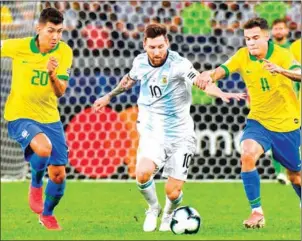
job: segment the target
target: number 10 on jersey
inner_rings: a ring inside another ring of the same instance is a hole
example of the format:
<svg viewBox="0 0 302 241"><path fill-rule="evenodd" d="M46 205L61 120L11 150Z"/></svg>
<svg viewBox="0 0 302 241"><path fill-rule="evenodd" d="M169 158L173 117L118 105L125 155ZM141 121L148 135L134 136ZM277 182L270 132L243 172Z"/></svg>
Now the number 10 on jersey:
<svg viewBox="0 0 302 241"><path fill-rule="evenodd" d="M160 87L156 85L150 85L149 88L150 88L151 96L154 97L158 98L162 96L162 93Z"/></svg>

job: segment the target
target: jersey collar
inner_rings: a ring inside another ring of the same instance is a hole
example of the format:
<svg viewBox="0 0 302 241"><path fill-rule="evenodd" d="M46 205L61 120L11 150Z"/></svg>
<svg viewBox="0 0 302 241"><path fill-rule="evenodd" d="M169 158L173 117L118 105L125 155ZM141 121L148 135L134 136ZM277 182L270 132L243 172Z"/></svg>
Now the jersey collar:
<svg viewBox="0 0 302 241"><path fill-rule="evenodd" d="M156 66L152 65L151 61L150 60L148 56L148 61L149 65L153 67L153 68L157 68L163 66L166 62L166 61L168 58L169 54L169 50L167 50L167 55L165 59L161 65Z"/></svg>
<svg viewBox="0 0 302 241"><path fill-rule="evenodd" d="M30 48L33 53L40 53L40 52L36 44L36 41L39 35L37 35L33 37L30 42ZM41 53L44 57L47 54L51 53L58 49L60 42L54 47L56 48L51 49L49 52L45 53Z"/></svg>
<svg viewBox="0 0 302 241"><path fill-rule="evenodd" d="M289 48L291 44L288 40L283 44L281 44L278 46L285 48Z"/></svg>
<svg viewBox="0 0 302 241"><path fill-rule="evenodd" d="M272 41L270 39L268 42L268 49L267 53L265 57L265 59L269 59L270 58L272 54L274 49L274 45ZM254 56L249 53L250 59L253 61L257 61L258 59ZM261 62L262 62L262 60L258 60Z"/></svg>

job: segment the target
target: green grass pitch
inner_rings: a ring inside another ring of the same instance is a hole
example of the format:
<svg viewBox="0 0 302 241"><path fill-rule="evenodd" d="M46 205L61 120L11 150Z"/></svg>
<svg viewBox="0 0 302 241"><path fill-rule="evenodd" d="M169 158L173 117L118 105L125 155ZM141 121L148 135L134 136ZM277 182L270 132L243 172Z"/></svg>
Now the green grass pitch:
<svg viewBox="0 0 302 241"><path fill-rule="evenodd" d="M190 205L198 210L202 218L202 225L200 231L195 235L175 235L171 233L162 233L158 231L150 233L143 233L142 227L146 205L137 188L135 183L79 182L71 182L67 183L66 193L55 212L63 231L48 231L41 227L38 221L38 216L30 211L27 200L28 182L21 182L17 183L1 183L1 240L138 240L301 240L301 212L298 199L291 186L285 186L275 183L261 183L262 202L266 219L266 226L262 229L253 229L247 230L243 228L242 221L251 213L241 183L186 183L184 187L184 198L183 205ZM157 192L162 206L164 206L164 183L157 183Z"/></svg>

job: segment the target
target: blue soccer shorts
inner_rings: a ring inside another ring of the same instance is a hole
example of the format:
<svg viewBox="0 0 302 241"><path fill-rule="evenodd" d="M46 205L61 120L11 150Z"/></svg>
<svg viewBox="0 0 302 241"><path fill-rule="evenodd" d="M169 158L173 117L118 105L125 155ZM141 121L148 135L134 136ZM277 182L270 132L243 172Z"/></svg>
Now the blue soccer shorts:
<svg viewBox="0 0 302 241"><path fill-rule="evenodd" d="M288 132L277 132L271 131L267 129L257 121L250 119L248 119L241 138L240 142L247 139L253 139L263 147L264 152L269 151L267 150L272 149L273 158L289 170L296 172L301 170L301 162L299 150L301 138L300 140L300 129Z"/></svg>
<svg viewBox="0 0 302 241"><path fill-rule="evenodd" d="M8 122L8 135L20 144L24 153L25 160L29 161L29 158L33 151L30 147L30 143L33 138L39 133L44 133L49 139L52 145L52 150L51 155L49 159L48 165L66 165L68 161L68 148L67 146L63 127L61 122L50 123L46 124L40 123L33 120L27 119L19 119Z"/></svg>

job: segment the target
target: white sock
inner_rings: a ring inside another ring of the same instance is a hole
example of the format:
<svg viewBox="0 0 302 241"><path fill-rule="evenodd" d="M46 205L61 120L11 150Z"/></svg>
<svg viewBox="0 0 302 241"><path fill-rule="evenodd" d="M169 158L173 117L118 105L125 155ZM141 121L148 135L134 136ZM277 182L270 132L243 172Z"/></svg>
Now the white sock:
<svg viewBox="0 0 302 241"><path fill-rule="evenodd" d="M153 179L150 179L149 181L143 184L137 182L137 185L139 190L144 197L147 202L151 208L157 208L159 205L157 196L156 191L155 183Z"/></svg>
<svg viewBox="0 0 302 241"><path fill-rule="evenodd" d="M172 201L167 197L169 196L166 196L166 203L164 209L164 213L171 214L181 203L183 199L183 192L181 191L178 198Z"/></svg>
<svg viewBox="0 0 302 241"><path fill-rule="evenodd" d="M260 207L254 208L252 210L252 212L258 211L256 212L263 214L263 211L261 205Z"/></svg>

